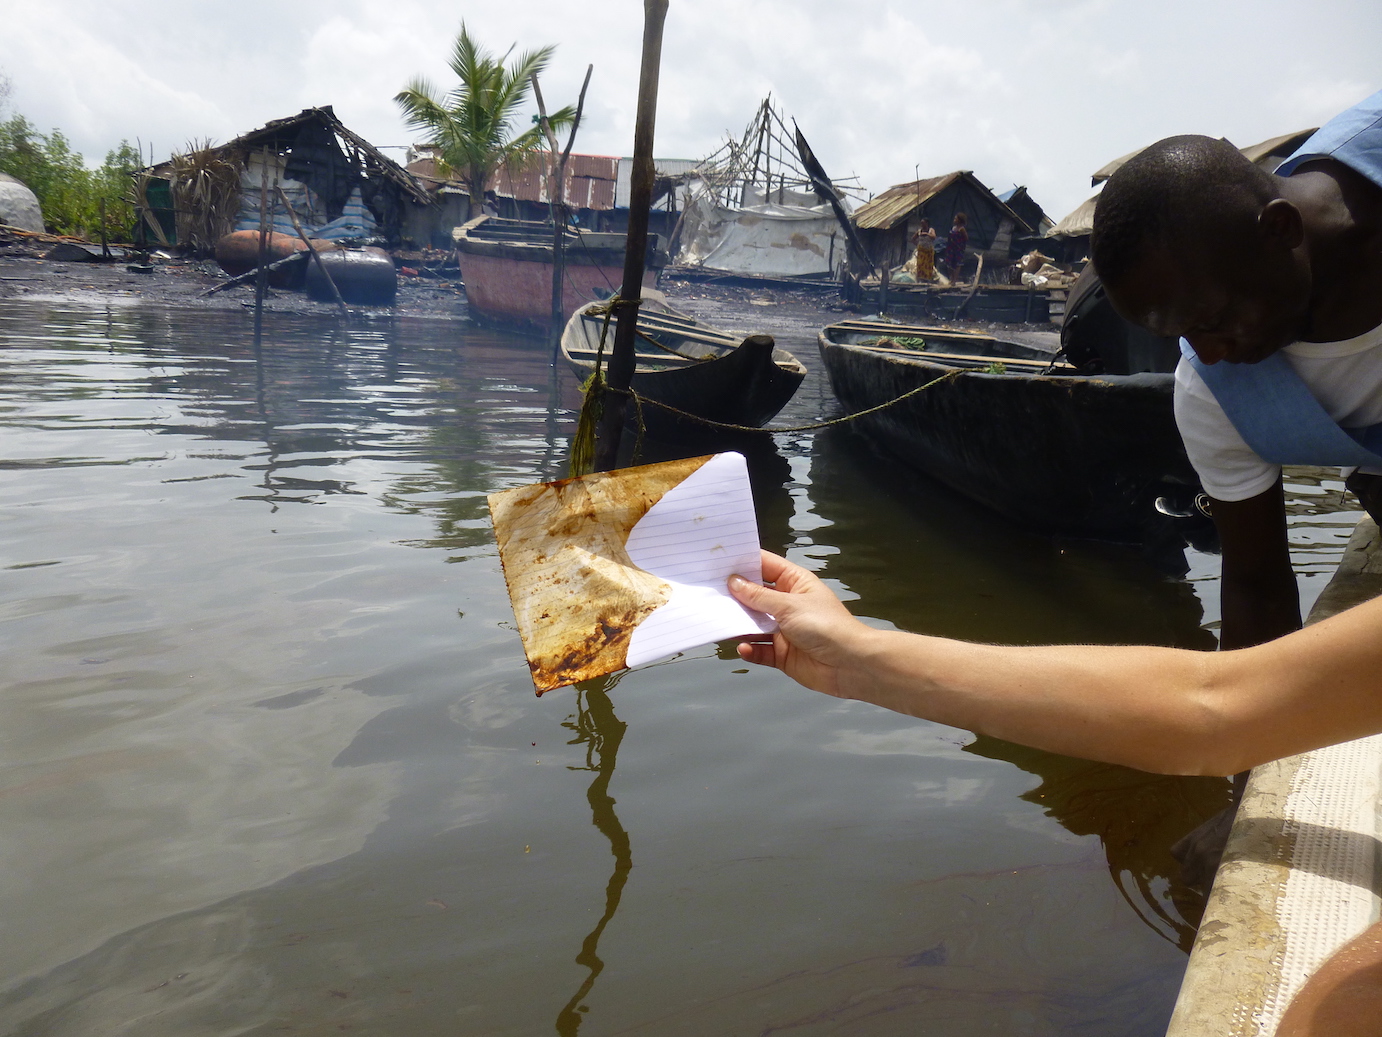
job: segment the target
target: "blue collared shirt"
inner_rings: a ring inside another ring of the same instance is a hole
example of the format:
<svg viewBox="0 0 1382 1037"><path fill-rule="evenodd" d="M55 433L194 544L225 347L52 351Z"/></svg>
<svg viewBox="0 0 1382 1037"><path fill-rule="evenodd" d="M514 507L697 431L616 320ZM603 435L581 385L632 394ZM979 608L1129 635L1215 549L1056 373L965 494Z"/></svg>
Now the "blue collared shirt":
<svg viewBox="0 0 1382 1037"><path fill-rule="evenodd" d="M1332 119L1313 134L1275 171L1278 176L1288 176L1304 163L1323 158L1331 158L1350 167L1374 183L1382 187L1382 90Z"/></svg>

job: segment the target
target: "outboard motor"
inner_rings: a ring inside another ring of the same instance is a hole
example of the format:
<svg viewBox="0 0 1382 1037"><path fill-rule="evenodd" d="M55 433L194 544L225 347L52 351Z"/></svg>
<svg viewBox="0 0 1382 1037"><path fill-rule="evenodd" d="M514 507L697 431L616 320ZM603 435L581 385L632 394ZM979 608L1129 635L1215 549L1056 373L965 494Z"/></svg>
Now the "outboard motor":
<svg viewBox="0 0 1382 1037"><path fill-rule="evenodd" d="M1173 372L1181 356L1177 340L1158 336L1124 319L1114 310L1092 265L1088 263L1069 292L1060 338L1062 349L1069 361L1085 373L1130 374L1149 372Z"/></svg>

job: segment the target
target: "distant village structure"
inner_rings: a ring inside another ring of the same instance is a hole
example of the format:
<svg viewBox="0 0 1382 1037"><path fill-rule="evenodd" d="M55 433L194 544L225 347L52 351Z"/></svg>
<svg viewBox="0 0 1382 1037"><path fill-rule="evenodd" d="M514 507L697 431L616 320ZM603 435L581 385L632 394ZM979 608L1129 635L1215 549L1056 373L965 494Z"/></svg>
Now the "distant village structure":
<svg viewBox="0 0 1382 1037"><path fill-rule="evenodd" d="M597 232L624 232L627 228L633 159L573 153L569 156L564 177L564 198L569 218L577 226ZM456 181L439 176L437 147L419 144L410 149L407 170L417 177L440 207L415 213L407 236L420 246L450 247L452 230L480 213L481 205L473 206L464 188ZM539 150L512 168L500 166L485 191L494 214L506 219L537 221L550 220L548 185L549 152ZM698 164L691 160L655 159L657 174L649 231L661 235L664 246L674 229L685 200L684 177Z"/></svg>
<svg viewBox="0 0 1382 1037"><path fill-rule="evenodd" d="M433 200L413 175L343 124L327 105L274 121L219 146L198 149L142 171L136 178L138 228L146 242L163 246L181 245L203 250L213 247L217 237L235 230L259 228L262 186L269 187L264 200L273 232L295 235L291 217L276 191L280 188L309 236L323 240L376 237L395 245L403 240L411 206L431 207Z"/></svg>
<svg viewBox="0 0 1382 1037"><path fill-rule="evenodd" d="M683 267L724 274L784 278L840 279L849 257L848 238L838 213L809 170L799 142L799 130L789 128L770 97L763 101L740 138L729 137L721 147L684 174L690 182L681 231L673 245L676 262ZM851 181L831 181L829 187L847 213L849 192L858 187Z"/></svg>
<svg viewBox="0 0 1382 1037"><path fill-rule="evenodd" d="M1059 264L1068 275L1086 261L1097 194L1056 222L1021 184L997 194L967 169L894 185L866 202L855 179L828 179L797 128L767 97L742 132L702 159L659 159L650 228L677 270L721 276L830 282L870 282L904 267L914 254L916 231L926 219L943 243L957 213L966 213L969 262L961 268L960 280L973 279L982 259L984 283L1027 284L1013 264L1023 255ZM436 146L414 145L402 166L342 123L328 104L280 118L221 145L194 149L136 174L138 234L145 244L210 254L220 234L259 228L262 199L272 231L293 236L292 214L313 239L451 250L455 230L482 213L539 224L550 220L548 154L539 151L494 172L483 199L472 199L459 181L445 174ZM587 232L620 234L627 228L632 162L628 157L572 154L565 168L564 194L568 223ZM1303 129L1242 149L1252 160L1271 170L1312 131ZM1137 151L1104 165L1090 180L1097 187Z"/></svg>
<svg viewBox="0 0 1382 1037"><path fill-rule="evenodd" d="M893 186L859 208L853 215L861 238L875 266L890 269L904 264L913 251L912 238L924 218L944 238L958 212L966 214L970 253L983 253L986 259L1007 263L1018 255L1019 240L1032 236L1038 229L1002 201L970 171L961 170L938 176Z"/></svg>

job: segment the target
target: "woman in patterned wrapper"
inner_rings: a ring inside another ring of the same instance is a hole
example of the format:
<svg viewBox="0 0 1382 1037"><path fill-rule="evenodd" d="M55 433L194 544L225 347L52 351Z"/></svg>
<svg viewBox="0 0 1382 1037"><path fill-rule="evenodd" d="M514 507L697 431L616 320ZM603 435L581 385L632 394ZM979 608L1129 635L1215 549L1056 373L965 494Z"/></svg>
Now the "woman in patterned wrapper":
<svg viewBox="0 0 1382 1037"><path fill-rule="evenodd" d="M958 280L960 270L964 262L968 238L966 213L957 211L941 258L941 263L948 278L952 281Z"/></svg>
<svg viewBox="0 0 1382 1037"><path fill-rule="evenodd" d="M911 240L915 248L915 278L918 283L935 280L935 247L937 235L935 229L931 227L928 220L923 217L917 230L913 235Z"/></svg>

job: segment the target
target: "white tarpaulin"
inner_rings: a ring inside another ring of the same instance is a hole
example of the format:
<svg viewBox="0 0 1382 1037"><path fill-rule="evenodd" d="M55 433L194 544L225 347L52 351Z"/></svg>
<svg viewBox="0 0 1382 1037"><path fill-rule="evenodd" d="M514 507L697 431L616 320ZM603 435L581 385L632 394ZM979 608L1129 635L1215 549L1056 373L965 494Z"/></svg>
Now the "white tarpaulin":
<svg viewBox="0 0 1382 1037"><path fill-rule="evenodd" d="M679 265L702 267L725 273L776 276L832 275L845 261L847 244L832 209L827 205L810 206L772 203L730 208L720 205L706 191L696 191L686 209L681 235L682 245L676 261ZM813 199L790 191L793 201Z"/></svg>

